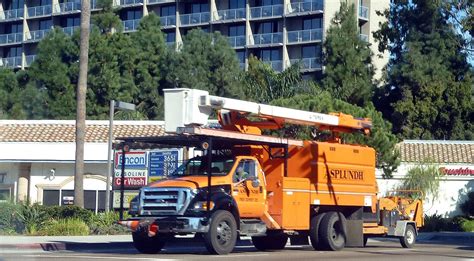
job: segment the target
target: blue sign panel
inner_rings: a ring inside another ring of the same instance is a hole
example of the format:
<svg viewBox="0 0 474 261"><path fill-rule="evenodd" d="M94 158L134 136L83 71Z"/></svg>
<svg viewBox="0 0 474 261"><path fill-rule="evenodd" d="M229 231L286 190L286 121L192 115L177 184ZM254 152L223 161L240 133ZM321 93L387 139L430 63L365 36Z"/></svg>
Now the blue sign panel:
<svg viewBox="0 0 474 261"><path fill-rule="evenodd" d="M174 172L178 166L178 160L179 158L177 150L171 150L169 151L151 151L149 154L149 177L156 177L163 178Z"/></svg>

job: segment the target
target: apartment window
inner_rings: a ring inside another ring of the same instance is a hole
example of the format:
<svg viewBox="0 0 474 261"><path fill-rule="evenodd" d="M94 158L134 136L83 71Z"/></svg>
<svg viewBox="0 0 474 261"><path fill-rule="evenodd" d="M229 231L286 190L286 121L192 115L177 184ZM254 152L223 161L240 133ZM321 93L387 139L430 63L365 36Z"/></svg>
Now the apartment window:
<svg viewBox="0 0 474 261"><path fill-rule="evenodd" d="M24 1L22 0L13 0L11 3L9 10L10 9L23 9L24 5Z"/></svg>
<svg viewBox="0 0 474 261"><path fill-rule="evenodd" d="M0 184L4 184L6 179L6 173L0 173Z"/></svg>
<svg viewBox="0 0 474 261"><path fill-rule="evenodd" d="M228 36L231 37L236 36L240 36L245 35L245 26L243 25L239 25L241 26L230 26L228 29Z"/></svg>
<svg viewBox="0 0 474 261"><path fill-rule="evenodd" d="M209 4L206 2L202 2L204 3L194 3L186 5L185 11L189 14L190 13L194 13L209 12Z"/></svg>
<svg viewBox="0 0 474 261"><path fill-rule="evenodd" d="M52 3L52 1L50 0L40 0L39 3L40 7L41 6L51 5Z"/></svg>
<svg viewBox="0 0 474 261"><path fill-rule="evenodd" d="M320 57L321 55L321 46L317 45L313 45L311 46L306 46L302 47L302 58L313 58Z"/></svg>
<svg viewBox="0 0 474 261"><path fill-rule="evenodd" d="M176 37L176 33L174 32L168 32L170 33L165 33L165 41L169 43L175 42Z"/></svg>
<svg viewBox="0 0 474 261"><path fill-rule="evenodd" d="M61 26L64 27L69 27L80 26L80 17L66 17L68 18L63 18L61 22Z"/></svg>
<svg viewBox="0 0 474 261"><path fill-rule="evenodd" d="M265 23L260 23L258 27L258 34L262 34L278 32L278 22L263 22Z"/></svg>
<svg viewBox="0 0 474 261"><path fill-rule="evenodd" d="M282 4L282 0L260 0L256 2L257 4L257 6L263 6L274 5L278 5Z"/></svg>
<svg viewBox="0 0 474 261"><path fill-rule="evenodd" d="M22 55L22 48L20 47L11 47L6 49L6 57L17 57ZM4 173L0 173L0 175L2 174Z"/></svg>
<svg viewBox="0 0 474 261"><path fill-rule="evenodd" d="M239 63L245 63L245 51L236 51L236 54L239 61Z"/></svg>
<svg viewBox="0 0 474 261"><path fill-rule="evenodd" d="M52 20L48 19L49 20L40 20L39 23L39 30L44 30L53 28L52 27Z"/></svg>
<svg viewBox="0 0 474 261"><path fill-rule="evenodd" d="M303 22L303 30L317 29L322 28L322 19L320 18L313 18L309 19L304 19Z"/></svg>
<svg viewBox="0 0 474 261"><path fill-rule="evenodd" d="M245 2L247 1L243 0L230 0L229 4L229 8L232 9L246 8L245 7L246 3Z"/></svg>
<svg viewBox="0 0 474 261"><path fill-rule="evenodd" d="M8 24L5 28L5 32L6 34L17 33L22 33L23 31L23 24L21 23L17 23L15 24L11 24L9 27Z"/></svg>
<svg viewBox="0 0 474 261"><path fill-rule="evenodd" d="M260 59L263 61L268 61L281 60L281 53L279 49L264 49L260 50Z"/></svg>
<svg viewBox="0 0 474 261"><path fill-rule="evenodd" d="M125 12L122 18L122 20L134 20L141 19L142 17L142 11L140 10L129 10Z"/></svg>
<svg viewBox="0 0 474 261"><path fill-rule="evenodd" d="M171 5L173 6L166 6L162 7L160 11L160 15L161 17L170 16L175 16L176 14L176 9L175 5Z"/></svg>

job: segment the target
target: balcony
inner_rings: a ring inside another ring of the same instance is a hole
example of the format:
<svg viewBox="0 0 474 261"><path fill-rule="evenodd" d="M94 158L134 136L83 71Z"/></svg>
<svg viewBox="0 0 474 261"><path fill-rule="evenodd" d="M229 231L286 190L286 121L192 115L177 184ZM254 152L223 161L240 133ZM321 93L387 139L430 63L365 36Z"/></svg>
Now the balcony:
<svg viewBox="0 0 474 261"><path fill-rule="evenodd" d="M283 64L282 60L272 60L268 61L261 61L264 63L270 65L273 70L276 71L280 72L283 71Z"/></svg>
<svg viewBox="0 0 474 261"><path fill-rule="evenodd" d="M52 14L52 6L50 5L43 5L45 6L40 6L32 7L28 8L27 11L28 17L36 17L47 16Z"/></svg>
<svg viewBox="0 0 474 261"><path fill-rule="evenodd" d="M195 25L208 23L210 20L210 13L208 12L203 12L201 13L196 13L186 14L180 15L180 21L181 25L185 26L188 25Z"/></svg>
<svg viewBox="0 0 474 261"><path fill-rule="evenodd" d="M59 13L62 14L67 13L80 12L81 10L81 3L79 2L64 2L66 3L61 3L56 5L55 8L55 13Z"/></svg>
<svg viewBox="0 0 474 261"><path fill-rule="evenodd" d="M22 33L13 33L11 34L6 34L0 35L0 45L4 45L21 43L23 41L23 37Z"/></svg>
<svg viewBox="0 0 474 261"><path fill-rule="evenodd" d="M283 34L280 32L276 32L278 33L259 34L255 34L253 37L253 41L254 41L253 45L267 45L280 44L280 46L283 42L282 37Z"/></svg>
<svg viewBox="0 0 474 261"><path fill-rule="evenodd" d="M71 27L66 27L62 28L62 31L67 35L72 36L76 30L80 30L80 26L73 26Z"/></svg>
<svg viewBox="0 0 474 261"><path fill-rule="evenodd" d="M359 7L359 18L361 18L365 20L368 20L369 18L369 8L365 6L361 5Z"/></svg>
<svg viewBox="0 0 474 261"><path fill-rule="evenodd" d="M246 16L246 9L244 8L240 8L242 9L235 9L221 10L217 11L216 21L222 22L226 21L241 20L245 20Z"/></svg>
<svg viewBox="0 0 474 261"><path fill-rule="evenodd" d="M322 68L322 66L320 58L303 58L301 59L291 59L290 62L292 65L296 63L300 63L301 69L303 71L308 71L321 70Z"/></svg>
<svg viewBox="0 0 474 261"><path fill-rule="evenodd" d="M235 48L244 47L246 44L246 39L245 35L241 35L243 36L238 36L228 37L228 40L231 47Z"/></svg>
<svg viewBox="0 0 474 261"><path fill-rule="evenodd" d="M11 10L6 10L2 12L0 12L0 21L10 21L23 19L24 13L24 9L13 9Z"/></svg>
<svg viewBox="0 0 474 261"><path fill-rule="evenodd" d="M253 19L261 19L266 18L281 17L283 14L283 5L267 5L269 6L254 7L250 8L250 18Z"/></svg>
<svg viewBox="0 0 474 261"><path fill-rule="evenodd" d="M14 57L0 58L0 67L9 68L20 68L22 64L22 58L21 56L18 56Z"/></svg>
<svg viewBox="0 0 474 261"><path fill-rule="evenodd" d="M164 27L175 27L176 25L176 16L162 16L164 17L160 17L161 26Z"/></svg>
<svg viewBox="0 0 474 261"><path fill-rule="evenodd" d="M138 27L139 24L141 19L137 19L133 20L127 20L123 21L123 26L124 30L122 31L127 32L133 32L137 31Z"/></svg>
<svg viewBox="0 0 474 261"><path fill-rule="evenodd" d="M26 63L25 66L27 67L31 66L31 65L34 61L36 59L36 55L28 55L24 58L27 58L25 59Z"/></svg>
<svg viewBox="0 0 474 261"><path fill-rule="evenodd" d="M361 40L365 42L369 42L369 36L366 34L359 34L360 41Z"/></svg>
<svg viewBox="0 0 474 261"><path fill-rule="evenodd" d="M303 30L297 31L288 31L287 43L289 44L308 43L314 42L318 42L322 41L322 33L323 35L322 29L318 28L318 29Z"/></svg>
<svg viewBox="0 0 474 261"><path fill-rule="evenodd" d="M24 41L29 42L37 42L44 38L49 32L52 29L46 29L42 30L38 30L32 31L25 33Z"/></svg>
<svg viewBox="0 0 474 261"><path fill-rule="evenodd" d="M287 15L293 15L310 14L323 12L323 1L321 0L314 0L316 1L304 2L292 3L288 5L288 11Z"/></svg>
<svg viewBox="0 0 474 261"><path fill-rule="evenodd" d="M121 7L126 6L134 6L143 5L143 0L120 0L119 4Z"/></svg>

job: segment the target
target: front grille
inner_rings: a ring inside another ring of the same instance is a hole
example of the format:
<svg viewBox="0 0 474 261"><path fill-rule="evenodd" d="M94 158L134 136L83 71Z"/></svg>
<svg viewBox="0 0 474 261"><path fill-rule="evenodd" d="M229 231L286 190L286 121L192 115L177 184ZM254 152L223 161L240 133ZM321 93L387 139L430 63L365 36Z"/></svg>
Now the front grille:
<svg viewBox="0 0 474 261"><path fill-rule="evenodd" d="M192 196L191 190L186 188L157 188L149 187L147 188L143 188L140 194L140 205L139 207L140 215L148 216L173 215L182 215L188 206L191 200Z"/></svg>

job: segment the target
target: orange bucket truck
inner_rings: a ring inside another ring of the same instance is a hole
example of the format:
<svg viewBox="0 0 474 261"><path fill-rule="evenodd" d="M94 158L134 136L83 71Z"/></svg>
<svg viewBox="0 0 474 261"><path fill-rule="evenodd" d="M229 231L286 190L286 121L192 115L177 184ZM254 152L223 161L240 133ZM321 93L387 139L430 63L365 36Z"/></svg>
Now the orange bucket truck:
<svg viewBox="0 0 474 261"><path fill-rule="evenodd" d="M284 248L289 238L293 241L308 242L317 250L342 250L345 246L364 247L369 237L399 237L402 247L411 247L415 244L418 228L423 225L422 201L399 196L379 197L375 174L376 153L373 148L355 144L343 144L337 134L356 132L369 134L372 124L369 119L353 117L342 113L322 114L209 95L206 91L191 89L169 89L165 92L165 131L170 135L142 138L137 137L121 138L121 146L131 146L138 143L157 147L180 148L195 156L188 159L169 176L140 189L139 195L130 203L129 211L132 217L119 222L132 229L134 245L142 253L158 253L170 238L176 235L195 234L202 236L206 247L212 254L226 254L232 251L239 236L250 236L255 247L260 250L276 250ZM334 135L330 141L321 142L263 135L262 130L281 129L285 123L312 126L331 131ZM217 114L220 128L207 128L209 116Z"/></svg>

